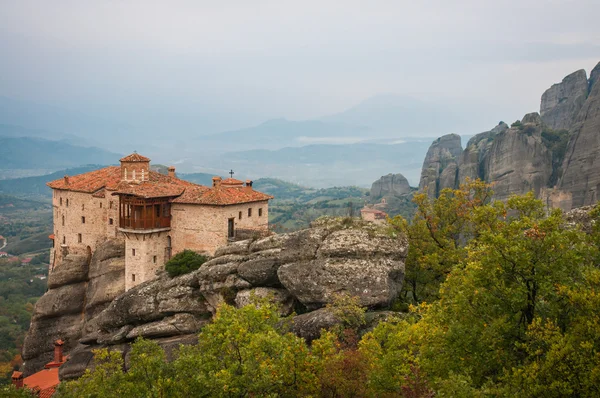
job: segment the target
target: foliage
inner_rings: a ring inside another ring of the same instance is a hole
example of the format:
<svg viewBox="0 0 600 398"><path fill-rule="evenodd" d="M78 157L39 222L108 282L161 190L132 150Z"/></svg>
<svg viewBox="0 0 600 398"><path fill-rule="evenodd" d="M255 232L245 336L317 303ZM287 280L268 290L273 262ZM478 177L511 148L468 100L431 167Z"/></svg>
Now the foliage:
<svg viewBox="0 0 600 398"><path fill-rule="evenodd" d="M199 254L191 250L187 249L172 257L165 265L165 269L171 278L173 277L188 273L192 271L196 270L204 263L208 260L207 256Z"/></svg>
<svg viewBox="0 0 600 398"><path fill-rule="evenodd" d="M466 255L465 242L476 234L477 225L473 223L474 212L478 208L488 203L492 195L491 186L479 180L473 181L469 180L457 190L445 189L441 191L439 197L435 200L430 198L424 193L416 194L413 199L417 206L416 213L411 223L399 215L390 221L392 235L406 235L409 240L409 250L406 262L406 273L402 299L408 302L418 303L424 301L430 301L437 298L439 287L447 275Z"/></svg>

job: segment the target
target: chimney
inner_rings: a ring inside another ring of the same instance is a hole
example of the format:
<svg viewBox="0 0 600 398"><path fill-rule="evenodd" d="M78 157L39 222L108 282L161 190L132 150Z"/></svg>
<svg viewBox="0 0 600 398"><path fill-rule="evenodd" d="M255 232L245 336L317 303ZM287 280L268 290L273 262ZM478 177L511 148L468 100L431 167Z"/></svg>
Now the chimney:
<svg viewBox="0 0 600 398"><path fill-rule="evenodd" d="M14 388L19 389L23 388L24 384L24 382L23 373L18 371L14 371L12 375L12 384L16 387Z"/></svg>
<svg viewBox="0 0 600 398"><path fill-rule="evenodd" d="M57 363L62 363L63 361L63 348L64 342L60 339L55 341L54 346L54 362Z"/></svg>
<svg viewBox="0 0 600 398"><path fill-rule="evenodd" d="M216 176L212 178L213 184L213 188L220 188L221 184L222 178L218 176Z"/></svg>
<svg viewBox="0 0 600 398"><path fill-rule="evenodd" d="M250 192L254 191L253 190L252 186L253 182L252 180L246 180L245 191Z"/></svg>
<svg viewBox="0 0 600 398"><path fill-rule="evenodd" d="M168 169L168 176L171 177L175 177L175 167L173 166L169 166Z"/></svg>
<svg viewBox="0 0 600 398"><path fill-rule="evenodd" d="M66 185L69 185L69 176L67 175L64 176L64 181Z"/></svg>

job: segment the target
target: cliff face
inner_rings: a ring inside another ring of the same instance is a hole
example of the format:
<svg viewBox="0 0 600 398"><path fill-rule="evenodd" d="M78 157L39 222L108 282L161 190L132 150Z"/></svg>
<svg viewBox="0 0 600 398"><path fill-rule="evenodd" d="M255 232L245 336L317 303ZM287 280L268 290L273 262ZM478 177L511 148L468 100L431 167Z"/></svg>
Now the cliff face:
<svg viewBox="0 0 600 398"><path fill-rule="evenodd" d="M359 297L361 303L372 311L386 308L402 288L407 240L390 238L385 231L373 224L359 220L319 219L309 229L289 234L276 235L255 241L242 241L220 248L212 259L196 271L176 278L169 278L165 273L124 293L121 266L124 253L110 242L100 247L89 263L83 259L70 265L60 264L64 275L73 275L55 284L38 302L24 349L26 368L29 373L39 370L47 361L54 338L64 338L70 358L60 369L61 379L78 377L88 368L93 367L93 348L108 347L122 352L127 363L130 343L139 336L156 340L169 354L180 344L192 344L197 341L197 333L210 319L221 302L242 306L250 301L251 296L270 297L281 305L282 316L288 316L294 310L300 314L292 321L292 331L310 340L318 336L320 329L338 322L324 307L340 292ZM376 319L382 311L376 311L369 316Z"/></svg>
<svg viewBox="0 0 600 398"><path fill-rule="evenodd" d="M541 98L540 112L542 120L547 126L555 130L569 130L573 124L588 95L588 82L585 70L579 70L563 78L561 83L554 84L552 87L545 91Z"/></svg>
<svg viewBox="0 0 600 398"><path fill-rule="evenodd" d="M519 127L513 127L496 135L489 150L489 154L486 159L485 168L486 172L485 180L494 183L494 188L495 197L499 200L504 200L514 194L523 194L529 191L533 191L535 195L539 197L542 188L546 187L552 173L552 155L542 140L542 122L538 113L525 115Z"/></svg>
<svg viewBox="0 0 600 398"><path fill-rule="evenodd" d="M591 73L589 85L590 92L572 127L563 165L563 173L559 183L560 190L572 193L572 207L578 207L596 203L598 199L598 192L600 188L600 175L599 171L600 165L600 85L598 81L600 76L600 62Z"/></svg>
<svg viewBox="0 0 600 398"><path fill-rule="evenodd" d="M59 338L65 341L64 348L67 352L75 347L87 322L106 307L115 297L124 292L125 265L124 260L124 243L116 240L109 240L96 251L91 258L70 255L51 272L48 278L48 291L36 302L30 328L24 342L22 356L25 361L24 372L29 375L39 370L53 358L53 347L52 342Z"/></svg>
<svg viewBox="0 0 600 398"><path fill-rule="evenodd" d="M419 190L426 193L431 197L437 197L442 189L447 188L454 188L457 182L458 164L458 160L462 152L461 139L459 135L455 134L449 134L441 137L432 143L426 155L423 165L419 186Z"/></svg>
<svg viewBox="0 0 600 398"><path fill-rule="evenodd" d="M373 183L370 192L370 197L375 200L390 195L395 196L399 196L411 193L410 186L407 179L401 174L391 174L383 176L378 180Z"/></svg>
<svg viewBox="0 0 600 398"><path fill-rule="evenodd" d="M440 147L440 143L434 141L425 160L421 178L420 191L426 191L432 198L438 196L441 188L462 183L466 178L483 180L493 184L497 199L503 200L514 194L522 194L532 191L551 207L559 207L565 210L596 203L600 186L600 175L597 171L600 166L600 64L591 71L589 81L584 70L579 70L565 77L562 82L554 85L542 95L540 114L532 113L524 116L523 120L509 127L503 122L490 131L476 135L469 142L455 164ZM456 179L451 179L457 167Z"/></svg>

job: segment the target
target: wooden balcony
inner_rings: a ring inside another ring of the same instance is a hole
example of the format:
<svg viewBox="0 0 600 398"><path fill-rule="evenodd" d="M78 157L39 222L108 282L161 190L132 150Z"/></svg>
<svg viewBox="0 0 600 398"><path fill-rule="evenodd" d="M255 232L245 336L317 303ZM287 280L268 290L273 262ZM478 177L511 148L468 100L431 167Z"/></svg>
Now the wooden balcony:
<svg viewBox="0 0 600 398"><path fill-rule="evenodd" d="M167 199L144 199L132 197L122 196L120 202L120 210L119 227L123 229L139 231L171 228L171 223L170 205Z"/></svg>

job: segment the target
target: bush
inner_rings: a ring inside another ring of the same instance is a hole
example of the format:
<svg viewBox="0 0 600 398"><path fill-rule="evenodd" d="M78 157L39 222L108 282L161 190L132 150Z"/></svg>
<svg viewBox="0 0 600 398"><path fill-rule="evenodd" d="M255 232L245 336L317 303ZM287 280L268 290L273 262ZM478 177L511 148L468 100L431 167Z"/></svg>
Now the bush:
<svg viewBox="0 0 600 398"><path fill-rule="evenodd" d="M185 274L198 269L200 266L208 260L207 256L199 254L191 250L187 249L182 252L178 253L165 264L165 268L170 277L173 277Z"/></svg>

